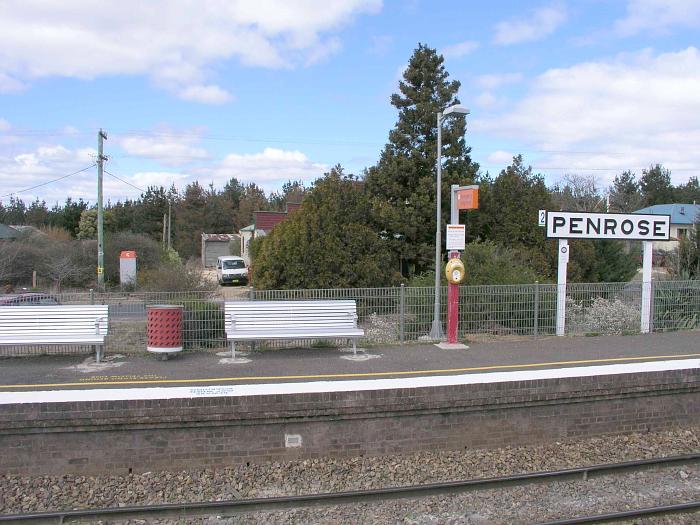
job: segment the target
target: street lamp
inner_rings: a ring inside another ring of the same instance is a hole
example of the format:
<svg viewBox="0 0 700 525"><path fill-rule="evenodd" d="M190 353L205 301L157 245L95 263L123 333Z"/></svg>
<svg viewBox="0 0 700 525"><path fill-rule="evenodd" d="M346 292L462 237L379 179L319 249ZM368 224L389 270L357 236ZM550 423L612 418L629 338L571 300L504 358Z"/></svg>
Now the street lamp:
<svg viewBox="0 0 700 525"><path fill-rule="evenodd" d="M442 112L437 112L437 152L436 217L435 250L435 265L434 316L429 337L434 340L440 340L444 338L444 333L440 321L440 259L441 237L441 153L442 146L441 131L443 120L451 114L460 114L465 115L469 114L469 110L458 103L447 108Z"/></svg>

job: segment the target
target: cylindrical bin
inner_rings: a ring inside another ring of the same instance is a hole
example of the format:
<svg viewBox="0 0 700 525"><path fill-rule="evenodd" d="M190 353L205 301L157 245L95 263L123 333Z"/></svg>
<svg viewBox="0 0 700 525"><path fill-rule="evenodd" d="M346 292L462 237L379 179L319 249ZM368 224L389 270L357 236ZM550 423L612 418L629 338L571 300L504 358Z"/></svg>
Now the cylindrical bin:
<svg viewBox="0 0 700 525"><path fill-rule="evenodd" d="M147 350L156 353L161 353L166 360L168 354L182 351L183 347L183 305L147 305Z"/></svg>

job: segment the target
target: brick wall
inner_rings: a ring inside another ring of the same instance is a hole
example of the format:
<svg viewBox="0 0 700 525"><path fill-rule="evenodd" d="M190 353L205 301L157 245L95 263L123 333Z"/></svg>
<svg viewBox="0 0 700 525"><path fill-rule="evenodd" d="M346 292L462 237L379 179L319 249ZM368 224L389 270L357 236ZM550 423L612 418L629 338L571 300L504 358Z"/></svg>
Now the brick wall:
<svg viewBox="0 0 700 525"><path fill-rule="evenodd" d="M464 449L545 442L587 435L598 435L662 429L700 423L700 369L637 374L525 381L445 387L309 394L160 400L1 405L0 415L0 472L17 474L118 473L223 466L243 462L256 462L328 455L387 454L429 449ZM301 446L286 447L285 435L301 436Z"/></svg>

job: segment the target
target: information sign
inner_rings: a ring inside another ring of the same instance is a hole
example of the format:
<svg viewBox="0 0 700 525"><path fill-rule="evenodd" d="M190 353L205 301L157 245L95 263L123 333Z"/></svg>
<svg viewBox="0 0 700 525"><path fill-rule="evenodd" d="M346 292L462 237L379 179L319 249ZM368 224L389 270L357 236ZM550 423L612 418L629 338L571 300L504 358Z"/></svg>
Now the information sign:
<svg viewBox="0 0 700 525"><path fill-rule="evenodd" d="M466 227L465 225L457 224L448 224L446 234L446 250L457 250L462 251L465 249Z"/></svg>

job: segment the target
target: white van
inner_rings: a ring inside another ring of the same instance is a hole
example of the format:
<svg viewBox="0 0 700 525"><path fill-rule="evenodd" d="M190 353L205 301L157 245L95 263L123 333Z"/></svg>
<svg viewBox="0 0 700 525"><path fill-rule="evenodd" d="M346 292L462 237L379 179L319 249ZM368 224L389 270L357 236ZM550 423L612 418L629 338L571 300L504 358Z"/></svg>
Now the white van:
<svg viewBox="0 0 700 525"><path fill-rule="evenodd" d="M238 256L219 256L217 259L217 280L220 285L237 283L240 284L247 284L248 280L248 269L246 266L244 259Z"/></svg>

